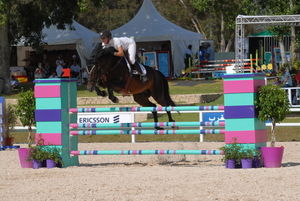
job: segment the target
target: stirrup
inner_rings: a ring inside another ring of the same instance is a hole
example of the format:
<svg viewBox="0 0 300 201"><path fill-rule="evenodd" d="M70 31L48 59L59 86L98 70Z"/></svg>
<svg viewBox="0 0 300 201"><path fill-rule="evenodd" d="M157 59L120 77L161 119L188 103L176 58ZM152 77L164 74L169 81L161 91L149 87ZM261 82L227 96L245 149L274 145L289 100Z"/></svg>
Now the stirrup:
<svg viewBox="0 0 300 201"><path fill-rule="evenodd" d="M140 75L140 79L143 83L147 81L148 81L148 77L145 75Z"/></svg>

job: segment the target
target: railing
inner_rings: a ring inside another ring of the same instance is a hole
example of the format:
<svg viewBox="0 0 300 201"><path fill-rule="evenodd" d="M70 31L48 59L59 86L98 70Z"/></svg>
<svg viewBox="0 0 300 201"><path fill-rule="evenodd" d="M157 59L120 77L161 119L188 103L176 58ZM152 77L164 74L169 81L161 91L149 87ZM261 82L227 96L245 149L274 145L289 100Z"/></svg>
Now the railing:
<svg viewBox="0 0 300 201"><path fill-rule="evenodd" d="M291 107L300 107L300 87L287 87L282 89L286 90L288 93L288 98L291 105Z"/></svg>

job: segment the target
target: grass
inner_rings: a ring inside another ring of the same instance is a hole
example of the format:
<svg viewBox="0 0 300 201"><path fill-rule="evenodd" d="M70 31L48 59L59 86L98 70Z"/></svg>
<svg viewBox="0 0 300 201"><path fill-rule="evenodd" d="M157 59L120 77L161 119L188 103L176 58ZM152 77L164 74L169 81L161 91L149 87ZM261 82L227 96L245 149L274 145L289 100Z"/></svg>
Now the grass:
<svg viewBox="0 0 300 201"><path fill-rule="evenodd" d="M170 93L171 95L178 94L198 94L217 93L222 93L223 89L223 84L222 80L207 80L195 81L179 80L175 80L173 81L169 81ZM31 82L27 82L29 83L21 83L19 90L15 91L13 91L11 95L4 95L5 98L10 99L18 99L19 97L18 93L22 90L26 90L33 89L34 84ZM86 90L86 86L84 85L82 86L78 86L78 91L77 89L78 97L95 97L97 96L95 92L90 92Z"/></svg>

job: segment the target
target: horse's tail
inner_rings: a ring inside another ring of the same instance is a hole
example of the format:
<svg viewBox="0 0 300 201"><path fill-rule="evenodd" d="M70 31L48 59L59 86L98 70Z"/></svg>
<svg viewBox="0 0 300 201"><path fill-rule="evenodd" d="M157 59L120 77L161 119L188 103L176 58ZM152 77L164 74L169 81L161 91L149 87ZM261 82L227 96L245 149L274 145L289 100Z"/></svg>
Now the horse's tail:
<svg viewBox="0 0 300 201"><path fill-rule="evenodd" d="M162 78L163 82L163 86L162 86L164 90L163 89L165 99L167 103L167 105L172 106L176 106L176 105L172 99L170 95L168 82L163 74L159 71L158 72Z"/></svg>

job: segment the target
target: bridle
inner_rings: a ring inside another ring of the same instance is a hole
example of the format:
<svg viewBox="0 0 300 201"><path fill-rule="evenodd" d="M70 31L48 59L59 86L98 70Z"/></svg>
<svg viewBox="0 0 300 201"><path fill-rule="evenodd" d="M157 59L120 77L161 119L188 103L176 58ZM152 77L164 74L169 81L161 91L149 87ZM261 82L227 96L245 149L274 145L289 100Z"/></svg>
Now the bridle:
<svg viewBox="0 0 300 201"><path fill-rule="evenodd" d="M96 67L96 65L93 65L90 71L86 65L86 70L89 76L90 78L90 76ZM115 68L119 65L122 60L123 57L121 57L118 61L113 67L108 70L112 71L116 69ZM95 82L95 79L89 81L96 83L98 83L99 79L99 76L98 78Z"/></svg>

